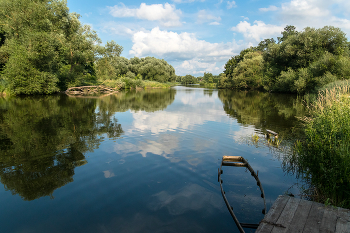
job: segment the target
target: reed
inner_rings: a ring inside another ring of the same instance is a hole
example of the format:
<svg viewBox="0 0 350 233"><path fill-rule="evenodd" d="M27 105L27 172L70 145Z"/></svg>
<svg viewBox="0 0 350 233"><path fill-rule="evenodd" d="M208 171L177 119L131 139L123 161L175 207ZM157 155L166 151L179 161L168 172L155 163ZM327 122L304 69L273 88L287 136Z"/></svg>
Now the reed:
<svg viewBox="0 0 350 233"><path fill-rule="evenodd" d="M350 89L349 85L337 86L331 89L326 89L319 92L317 100L308 106L311 116L304 119L305 127L304 129L305 137L296 143L295 148L294 159L298 165L300 174L307 180L308 180L314 189L313 193L318 201L330 203L333 205L350 208L350 97L349 93Z"/></svg>

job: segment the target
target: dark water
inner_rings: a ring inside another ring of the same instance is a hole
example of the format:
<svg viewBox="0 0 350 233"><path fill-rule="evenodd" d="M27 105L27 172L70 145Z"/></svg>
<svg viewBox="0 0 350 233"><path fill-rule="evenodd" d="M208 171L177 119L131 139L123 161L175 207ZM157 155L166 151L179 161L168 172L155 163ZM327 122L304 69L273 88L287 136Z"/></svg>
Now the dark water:
<svg viewBox="0 0 350 233"><path fill-rule="evenodd" d="M288 146L290 132L297 122L295 116L302 116L305 110L295 96L253 92L238 92L227 90L207 90L199 88L178 87L168 90L153 90L123 93L99 98L73 98L62 95L55 96L0 99L0 180L3 185L0 189L0 210L1 232L238 232L221 196L217 173L223 155L243 155L255 170L259 170L259 176L265 191L268 210L278 195L288 192L299 193L294 185L298 180L282 170L283 153L277 153L282 146ZM242 222L257 223L264 217L261 213L263 203L254 179L242 168L225 167L223 177L227 196L237 216ZM263 136L267 128L280 133L279 142L268 142ZM258 135L254 140L252 135Z"/></svg>

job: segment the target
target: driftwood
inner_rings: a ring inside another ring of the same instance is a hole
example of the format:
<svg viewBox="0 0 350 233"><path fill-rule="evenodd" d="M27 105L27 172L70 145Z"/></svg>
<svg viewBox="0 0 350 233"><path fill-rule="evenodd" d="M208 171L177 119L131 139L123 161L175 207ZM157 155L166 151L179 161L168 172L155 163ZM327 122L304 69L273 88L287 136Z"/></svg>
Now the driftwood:
<svg viewBox="0 0 350 233"><path fill-rule="evenodd" d="M270 137L270 135L274 135L275 138L278 138L278 133L275 132L271 130L266 129L267 133L267 137Z"/></svg>
<svg viewBox="0 0 350 233"><path fill-rule="evenodd" d="M101 86L89 86L73 87L69 88L64 92L68 95L75 95L73 96L80 95L88 95L103 94L107 94L119 92L117 88L112 88L99 85Z"/></svg>

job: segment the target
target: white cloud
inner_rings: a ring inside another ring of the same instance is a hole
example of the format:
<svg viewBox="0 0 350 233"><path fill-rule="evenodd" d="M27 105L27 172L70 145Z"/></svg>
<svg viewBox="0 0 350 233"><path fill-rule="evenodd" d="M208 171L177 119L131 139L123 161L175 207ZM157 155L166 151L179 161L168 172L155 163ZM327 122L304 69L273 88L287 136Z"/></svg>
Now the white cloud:
<svg viewBox="0 0 350 233"><path fill-rule="evenodd" d="M344 18L340 18L334 15L331 10L332 9L337 9L337 12L346 14L349 10L349 1L341 0L334 1L322 0L294 0L282 4L277 18L287 24L295 25L299 31L308 26L318 28L329 25L341 28L344 31L348 33L350 32L350 20Z"/></svg>
<svg viewBox="0 0 350 233"><path fill-rule="evenodd" d="M128 37L132 37L136 30L141 30L139 29L131 29L128 27L115 22L108 22L103 24L102 31L106 33L111 33L111 32L117 35L125 36Z"/></svg>
<svg viewBox="0 0 350 233"><path fill-rule="evenodd" d="M155 211L159 211L162 209L167 209L170 215L182 215L187 212L199 211L200 210L203 212L210 210L212 212L221 212L225 211L224 206L219 193L202 187L196 184L188 184L183 188L176 193L175 194L169 193L166 191L162 191L154 195L153 194L154 200L151 201L149 205L151 210Z"/></svg>
<svg viewBox="0 0 350 233"><path fill-rule="evenodd" d="M159 136L159 140L157 141L148 140L144 141L138 141L134 144L128 142L118 143L114 143L114 152L121 155L125 158L131 154L136 152L140 153L143 157L147 157L147 153L151 153L157 155L159 155L165 158L170 160L172 162L178 162L181 160L178 158L173 156L174 152L178 149L178 141L179 141L178 137L173 135L167 134L163 134ZM108 178L106 175L105 173L105 177Z"/></svg>
<svg viewBox="0 0 350 233"><path fill-rule="evenodd" d="M261 8L258 10L264 12L273 11L277 11L279 8L275 6L272 5L267 8Z"/></svg>
<svg viewBox="0 0 350 233"><path fill-rule="evenodd" d="M164 111L161 111L153 113L139 112L133 113L133 128L129 129L129 133L133 132L138 133L150 132L154 134L158 134L171 131L193 129L197 125L203 124L207 121L214 121L220 119L227 118L226 113L222 113L222 109L214 109L209 112L205 109L203 109L203 112L197 113L193 112L189 118L188 115L181 113L172 113ZM215 104L209 98L200 100L203 102L196 102L199 104L204 104L208 103L211 105ZM186 99L181 99L182 103L192 105L192 104L186 102Z"/></svg>
<svg viewBox="0 0 350 233"><path fill-rule="evenodd" d="M227 9L229 9L237 7L237 6L235 1L233 1L229 2L231 1L227 1Z"/></svg>
<svg viewBox="0 0 350 233"><path fill-rule="evenodd" d="M292 0L291 2L287 3L282 3L282 7L281 8L282 12L286 15L286 19L290 17L292 19L299 20L300 16L301 18L310 17L325 17L330 15L330 11L325 7L324 1L304 0Z"/></svg>
<svg viewBox="0 0 350 233"><path fill-rule="evenodd" d="M182 64L174 68L178 71L177 72L195 75L198 74L203 74L204 72L215 73L219 73L223 71L224 70L216 66L216 62L212 63L213 62L203 62L197 59L194 59L190 60L183 61Z"/></svg>
<svg viewBox="0 0 350 233"><path fill-rule="evenodd" d="M177 10L175 6L168 3L162 4L156 4L148 5L142 2L139 8L129 8L125 6L122 2L120 5L116 5L112 7L109 7L111 15L115 17L134 17L140 19L152 21L160 21L161 25L167 27L178 26L182 25L180 21L180 15L182 14L181 10Z"/></svg>
<svg viewBox="0 0 350 233"><path fill-rule="evenodd" d="M173 2L178 3L189 3L197 1L203 2L206 0L173 0Z"/></svg>
<svg viewBox="0 0 350 233"><path fill-rule="evenodd" d="M218 22L211 22L213 23L209 23L209 25L216 25L214 26L219 25L221 24Z"/></svg>
<svg viewBox="0 0 350 233"><path fill-rule="evenodd" d="M212 21L219 22L217 21L221 21L221 18L213 15L209 13L205 10L200 10L197 14L197 23L204 23Z"/></svg>
<svg viewBox="0 0 350 233"><path fill-rule="evenodd" d="M283 31L284 27L275 25L267 24L261 21L254 21L254 24L252 25L246 21L241 21L239 24L231 29L232 30L236 32L242 33L244 37L248 40L258 42L266 38L276 37L276 36L280 35L281 31Z"/></svg>
<svg viewBox="0 0 350 233"><path fill-rule="evenodd" d="M196 38L195 34L184 32L179 34L171 31L162 31L157 27L149 31L142 31L136 32L133 36L133 44L130 54L140 57L147 56L151 54L157 55L161 57L166 57L171 59L190 60L197 57L207 61L225 60L234 54L234 51L237 51L238 47L237 43L212 43L202 40Z"/></svg>

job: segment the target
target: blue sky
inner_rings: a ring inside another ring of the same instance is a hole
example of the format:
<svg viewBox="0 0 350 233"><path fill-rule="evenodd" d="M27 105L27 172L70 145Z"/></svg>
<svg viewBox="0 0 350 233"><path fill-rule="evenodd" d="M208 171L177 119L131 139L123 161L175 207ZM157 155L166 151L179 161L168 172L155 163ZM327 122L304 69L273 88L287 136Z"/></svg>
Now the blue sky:
<svg viewBox="0 0 350 233"><path fill-rule="evenodd" d="M189 74L196 76L202 76L204 72L210 72L216 74L223 72L225 64L230 57L238 54L242 49L256 45L265 38L278 38L286 25L293 25L300 31L307 27L320 28L324 26L334 26L340 28L350 36L350 0L248 0L244 1L204 0L141 1L137 0L120 1L112 0L87 0L83 1L73 0L68 0L68 6L71 12L78 12L81 16L81 22L92 26L104 43L111 40L115 41L124 48L122 56L129 58L136 56L141 57L151 56L165 60L175 68L177 76Z"/></svg>

